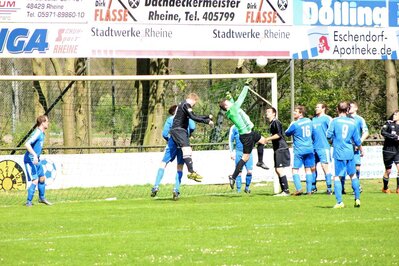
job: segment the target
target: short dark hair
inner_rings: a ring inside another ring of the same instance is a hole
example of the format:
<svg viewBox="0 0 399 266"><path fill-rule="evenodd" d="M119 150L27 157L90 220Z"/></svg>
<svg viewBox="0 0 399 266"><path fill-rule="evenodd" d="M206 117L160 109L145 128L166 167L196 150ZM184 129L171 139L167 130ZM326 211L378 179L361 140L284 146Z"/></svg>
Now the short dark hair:
<svg viewBox="0 0 399 266"><path fill-rule="evenodd" d="M172 107L171 105L168 111L168 112L170 115L174 115L177 108L177 105L172 105Z"/></svg>
<svg viewBox="0 0 399 266"><path fill-rule="evenodd" d="M345 102L340 102L337 107L338 114L339 113L347 113L349 109L349 105L348 102L344 101Z"/></svg>
<svg viewBox="0 0 399 266"><path fill-rule="evenodd" d="M299 110L299 111L304 117L306 115L306 111L305 107L301 105L297 105L295 108L295 109Z"/></svg>
<svg viewBox="0 0 399 266"><path fill-rule="evenodd" d="M227 111L225 101L226 103L227 99L224 99L219 102L219 106L223 111Z"/></svg>
<svg viewBox="0 0 399 266"><path fill-rule="evenodd" d="M38 127L44 122L48 120L48 116L46 115L41 115L37 117L36 122L36 126Z"/></svg>
<svg viewBox="0 0 399 266"><path fill-rule="evenodd" d="M277 112L277 110L273 107L269 107L265 110L269 109L272 110L275 115Z"/></svg>

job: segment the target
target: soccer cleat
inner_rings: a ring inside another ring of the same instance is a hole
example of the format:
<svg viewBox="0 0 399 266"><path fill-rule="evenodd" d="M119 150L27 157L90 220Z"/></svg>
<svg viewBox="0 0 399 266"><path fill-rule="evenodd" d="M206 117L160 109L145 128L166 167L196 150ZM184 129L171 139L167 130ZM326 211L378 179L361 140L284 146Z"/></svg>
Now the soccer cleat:
<svg viewBox="0 0 399 266"><path fill-rule="evenodd" d="M42 198L44 199L39 199L38 202L43 204L51 206L52 205L54 205L52 203L47 200L48 199Z"/></svg>
<svg viewBox="0 0 399 266"><path fill-rule="evenodd" d="M173 200L177 201L179 198L180 192L176 191L173 191L173 195L172 193L173 196Z"/></svg>
<svg viewBox="0 0 399 266"><path fill-rule="evenodd" d="M157 187L153 187L151 190L151 197L155 197L157 194L159 190L159 188Z"/></svg>
<svg viewBox="0 0 399 266"><path fill-rule="evenodd" d="M201 182L203 177L198 174L199 173L193 172L191 174L190 172L187 176L189 180L190 179L193 180L197 182Z"/></svg>
<svg viewBox="0 0 399 266"><path fill-rule="evenodd" d="M332 195L333 194L332 190L327 190L326 193L328 195Z"/></svg>
<svg viewBox="0 0 399 266"><path fill-rule="evenodd" d="M233 175L229 175L229 182L231 189L234 189L235 182L236 180L231 176Z"/></svg>
<svg viewBox="0 0 399 266"><path fill-rule="evenodd" d="M392 192L388 189L390 188L384 189L383 187L382 192L384 193L389 194Z"/></svg>
<svg viewBox="0 0 399 266"><path fill-rule="evenodd" d="M347 193L346 192L343 188L342 190L342 193L343 195Z"/></svg>
<svg viewBox="0 0 399 266"><path fill-rule="evenodd" d="M274 196L283 197L290 196L290 192L288 191L282 191L279 193L274 195Z"/></svg>
<svg viewBox="0 0 399 266"><path fill-rule="evenodd" d="M313 189L312 188L311 194L314 194L318 192L316 191L318 191L316 187Z"/></svg>
<svg viewBox="0 0 399 266"><path fill-rule="evenodd" d="M251 194L251 190L249 188L245 188L244 191L244 192L249 194L250 192Z"/></svg>
<svg viewBox="0 0 399 266"><path fill-rule="evenodd" d="M27 201L25 204L26 207L32 207L33 205L34 204L30 201Z"/></svg>
<svg viewBox="0 0 399 266"><path fill-rule="evenodd" d="M257 162L256 166L260 167L266 170L269 170L269 168L268 165L267 167L265 163L261 162Z"/></svg>
<svg viewBox="0 0 399 266"><path fill-rule="evenodd" d="M363 191L362 187L360 185L359 187L359 192L362 193Z"/></svg>
<svg viewBox="0 0 399 266"><path fill-rule="evenodd" d="M334 209L338 209L346 207L345 206L343 202L339 203L338 203L333 206Z"/></svg>
<svg viewBox="0 0 399 266"><path fill-rule="evenodd" d="M355 202L354 207L359 208L360 206L360 199L356 199Z"/></svg>
<svg viewBox="0 0 399 266"><path fill-rule="evenodd" d="M293 193L291 194L294 196L299 196L303 194L303 191L302 190L298 190Z"/></svg>

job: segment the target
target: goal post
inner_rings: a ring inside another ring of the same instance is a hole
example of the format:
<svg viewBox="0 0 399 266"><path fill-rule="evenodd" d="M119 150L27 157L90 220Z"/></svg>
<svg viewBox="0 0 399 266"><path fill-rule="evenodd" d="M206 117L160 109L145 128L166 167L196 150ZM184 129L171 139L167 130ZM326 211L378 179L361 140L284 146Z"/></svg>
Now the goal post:
<svg viewBox="0 0 399 266"><path fill-rule="evenodd" d="M48 90L48 95L52 97L48 99L49 106L60 94L60 89L58 85L60 81L65 81L65 83L78 82L88 82L88 86L97 99L93 103L96 106L92 106L92 102L86 104L92 112L91 116L95 116L94 121L94 127L100 123L99 119L102 114L107 114L108 106L107 98L102 96L107 94L111 94L111 89L117 91L116 97L119 97L126 102L124 107L129 107L126 101L131 98L132 88L133 81L153 81L166 80L170 83L176 83L183 81L194 85L188 86L190 91L206 94L208 89L207 85L209 80L213 80L213 86L215 86L210 93L214 98L209 97L211 103L204 103L207 104L217 106L217 99L224 95L231 85L218 85L217 82L222 82L229 81L232 85L238 81L244 84L246 80L260 81L267 80L267 94L265 90L261 91L251 90L247 97L252 97L247 101L252 101L253 106L256 102L255 98L273 106L278 111L277 73L243 73L241 74L196 74L174 75L105 75L73 76L45 76L23 75L6 75L0 76L0 88L7 88L7 90L12 91L11 87L16 83L24 84L19 86L19 90L28 88L32 88L31 83L35 81L45 82ZM167 93L171 94L175 93L173 97L167 94L168 100L165 105L174 104L183 99L187 91L172 88ZM12 104L13 100L5 98L0 107L4 112L3 119L14 119L6 114L11 113ZM61 108L57 106L52 118L55 126L62 128ZM27 107L22 107L18 109L21 114L20 119L25 119L24 124L33 123L31 118L32 113L26 113ZM275 193L280 192L279 180L272 169L268 174L273 173L273 189ZM155 176L153 172L146 169L142 176L149 176L143 184L152 183ZM50 139L56 140L57 145L62 145L62 131L52 135L50 134ZM122 161L114 171L120 171L112 175L121 176L125 175ZM28 102L31 103L34 90L30 90L29 94L26 99L19 101L22 106ZM98 176L99 180L95 180L97 186L108 186L108 179L103 185L99 179L102 179L102 174L106 175L106 170L102 173L100 172ZM111 184L110 186L118 186L131 185L120 178L119 183ZM90 187L90 181L86 180L81 184L77 183L75 187ZM93 168L95 161L88 160L88 168ZM119 148L125 145L129 146L128 141L121 144L117 143ZM271 156L269 164L271 168L275 165ZM175 167L168 166L170 173L175 172ZM227 183L227 175L231 172L226 172L224 177L223 182ZM16 95L22 98L26 91L20 92ZM46 139L46 147L52 147L52 143L47 143L49 139ZM231 123L224 122L225 131ZM75 182L82 182L84 180L74 177ZM173 177L169 179L165 177L165 182L173 181ZM208 130L204 128L197 133L200 134ZM256 104L257 111L261 109ZM260 123L259 120L254 123L256 125ZM51 185L57 185L57 180ZM121 97L122 92L127 94ZM256 114L257 117L261 117L261 114ZM6 121L6 124L13 124L10 122ZM67 163L66 161L63 165L64 167ZM60 180L60 176L57 176L58 180ZM93 123L89 120L88 124ZM58 121L54 121L56 119L61 119ZM109 145L101 143L104 146ZM218 94L214 92L218 90ZM105 111L101 111L103 107ZM99 134L97 131L93 133ZM198 169L200 173L202 169ZM201 129L202 125L198 126ZM104 175L104 180L107 178ZM266 123L260 122L264 125ZM232 171L235 169L229 169ZM267 181L271 181L269 178Z"/></svg>

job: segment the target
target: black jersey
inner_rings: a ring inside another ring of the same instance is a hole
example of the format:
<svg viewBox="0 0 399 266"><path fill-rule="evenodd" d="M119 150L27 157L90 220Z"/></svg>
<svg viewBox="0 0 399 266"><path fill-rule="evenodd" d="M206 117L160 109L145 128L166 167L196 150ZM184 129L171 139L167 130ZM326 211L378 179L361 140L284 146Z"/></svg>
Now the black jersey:
<svg viewBox="0 0 399 266"><path fill-rule="evenodd" d="M381 135L384 137L385 141L384 139L383 151L395 152L395 153L399 151L399 124L396 124L394 121L388 120L381 130Z"/></svg>
<svg viewBox="0 0 399 266"><path fill-rule="evenodd" d="M209 124L210 120L209 116L196 115L193 111L191 105L185 100L180 103L179 104L176 110L176 112L173 120L172 129L178 128L182 128L186 130L188 127L189 119L191 119L195 121L196 122L202 123Z"/></svg>
<svg viewBox="0 0 399 266"><path fill-rule="evenodd" d="M274 151L282 149L288 149L288 145L284 138L282 125L280 121L277 119L273 119L270 125L270 131L271 135L275 135L276 134L280 136L280 138L278 139L272 140L273 149Z"/></svg>

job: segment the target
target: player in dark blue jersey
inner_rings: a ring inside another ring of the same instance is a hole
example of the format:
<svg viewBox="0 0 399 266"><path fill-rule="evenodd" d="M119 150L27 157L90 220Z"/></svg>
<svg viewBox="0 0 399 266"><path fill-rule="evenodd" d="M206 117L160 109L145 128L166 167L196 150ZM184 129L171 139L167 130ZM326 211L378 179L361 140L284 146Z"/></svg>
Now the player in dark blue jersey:
<svg viewBox="0 0 399 266"><path fill-rule="evenodd" d="M396 193L399 193L399 110L396 110L390 117L381 130L381 134L384 138L384 142L382 151L385 170L383 177L383 184L382 193L392 193L388 187L389 180L393 164L395 164L397 169L397 174L396 181L397 179Z"/></svg>
<svg viewBox="0 0 399 266"><path fill-rule="evenodd" d="M240 140L240 135L238 130L236 126L234 125L230 127L229 136L229 148L231 156L231 159L235 160L235 166L242 159L243 153L243 145L241 141ZM245 189L244 190L245 193L250 193L250 186L252 179L253 161L253 157L251 153L248 161L245 162L244 166L246 169ZM236 184L237 192L241 192L242 183L242 179L241 176L242 172L240 172L236 179Z"/></svg>
<svg viewBox="0 0 399 266"><path fill-rule="evenodd" d="M327 139L326 134L329 124L333 118L326 114L326 110L327 106L323 103L318 103L315 108L315 115L312 120L312 125L313 129L312 133L313 145L315 157L315 165L312 169L313 178L312 185L312 191L315 192L317 191L316 183L317 179L317 163L321 162L320 163L325 175L325 179L327 188L327 194L330 195L332 194L332 176L330 168L331 158L331 150L330 144Z"/></svg>
<svg viewBox="0 0 399 266"><path fill-rule="evenodd" d="M281 191L280 193L276 194L276 196L289 196L290 194L287 178L285 172L285 168L290 167L290 156L289 147L284 137L283 128L281 122L276 118L277 112L274 107L271 107L266 110L266 116L270 123L270 136L266 138L267 142L271 141L274 153L274 165L276 174L278 175Z"/></svg>
<svg viewBox="0 0 399 266"><path fill-rule="evenodd" d="M30 207L33 205L32 202L37 185L39 193L39 198L38 202L48 205L53 205L45 198L45 180L46 180L40 160L40 155L41 155L45 138L45 131L47 130L49 123L48 117L46 115L42 115L36 118L36 127L35 129L26 142L25 146L27 150L24 156L24 162L29 181L31 181L28 191L27 200L25 206Z"/></svg>
<svg viewBox="0 0 399 266"><path fill-rule="evenodd" d="M184 162L182 153L181 148L178 148L176 144L172 138L171 138L169 133L173 123L173 119L178 105L172 105L168 111L170 115L166 120L163 128L162 135L167 142L165 149L163 158L160 166L158 169L156 178L155 183L151 191L151 197L155 197L159 190L159 186L164 175L165 168L169 162L173 162L174 159L177 158L177 171L175 181L175 186L173 192L173 199L177 200L180 194L179 190L183 171ZM188 126L188 134L191 135L195 129L195 125L194 121L190 119Z"/></svg>
<svg viewBox="0 0 399 266"><path fill-rule="evenodd" d="M334 191L337 203L333 208L342 208L345 206L342 200L342 188L341 179L348 175L351 179L355 197L355 207L360 207L360 195L359 182L358 178L354 177L356 170L353 144L356 146L362 157L363 155L363 150L361 144L361 140L357 129L355 120L347 116L349 105L347 102L340 102L337 108L338 116L332 120L327 131L327 138L332 141L333 149L333 154L335 170L334 187Z"/></svg>
<svg viewBox="0 0 399 266"><path fill-rule="evenodd" d="M305 117L305 107L300 105L295 107L294 112L294 117L295 121L293 121L285 132L286 136L293 136L293 150L294 158L292 170L293 175L293 179L296 190L293 194L294 196L301 195L303 192L301 182L299 174L299 170L303 165L305 169L306 179L306 193L311 196L312 192L312 173L311 169L315 164L315 160L313 151L312 130L312 121L308 118Z"/></svg>

